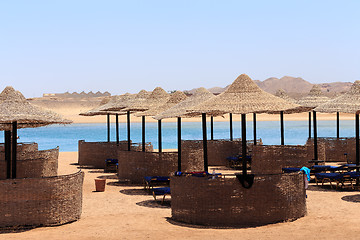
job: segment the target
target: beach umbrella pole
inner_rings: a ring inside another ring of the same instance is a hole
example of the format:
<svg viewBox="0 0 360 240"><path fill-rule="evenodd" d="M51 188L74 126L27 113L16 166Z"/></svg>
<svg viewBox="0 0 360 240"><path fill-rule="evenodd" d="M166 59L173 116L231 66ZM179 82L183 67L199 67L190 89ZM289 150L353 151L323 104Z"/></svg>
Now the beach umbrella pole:
<svg viewBox="0 0 360 240"><path fill-rule="evenodd" d="M177 120L177 129L178 145L178 171L181 171L181 117L178 117Z"/></svg>
<svg viewBox="0 0 360 240"><path fill-rule="evenodd" d="M12 178L14 179L16 178L17 164L17 123L15 120L12 124Z"/></svg>
<svg viewBox="0 0 360 240"><path fill-rule="evenodd" d="M158 120L158 151L161 152L162 152L162 139L161 124L161 120Z"/></svg>
<svg viewBox="0 0 360 240"><path fill-rule="evenodd" d="M254 141L254 145L257 145L256 137L257 139L256 132L257 134L256 129L256 113L253 113L253 131Z"/></svg>
<svg viewBox="0 0 360 240"><path fill-rule="evenodd" d="M360 158L359 145L359 115L360 114L356 113L355 120L355 130L356 134L355 132L356 140L356 165L358 166L360 162ZM359 172L359 168L357 166L356 171ZM357 183L358 185L358 182Z"/></svg>
<svg viewBox="0 0 360 240"><path fill-rule="evenodd" d="M130 111L127 111L127 133L128 147L128 151L132 150L131 149L130 136Z"/></svg>
<svg viewBox="0 0 360 240"><path fill-rule="evenodd" d="M210 117L211 121L211 126L210 124L211 130L211 140L214 140L213 133L213 127L214 121L213 120L213 116Z"/></svg>
<svg viewBox="0 0 360 240"><path fill-rule="evenodd" d="M339 112L337 112L337 137L339 140L339 134L340 136L339 131L339 129L340 125L339 127L340 123L339 116Z"/></svg>
<svg viewBox="0 0 360 240"><path fill-rule="evenodd" d="M119 144L119 127L118 114L116 114L116 142L118 146Z"/></svg>
<svg viewBox="0 0 360 240"><path fill-rule="evenodd" d="M11 131L5 131L4 134L4 144L6 167L6 173L7 179L10 179L11 177L11 142Z"/></svg>
<svg viewBox="0 0 360 240"><path fill-rule="evenodd" d="M281 145L284 145L284 112L282 111L280 111L280 115L281 131Z"/></svg>
<svg viewBox="0 0 360 240"><path fill-rule="evenodd" d="M107 114L107 142L110 142L110 116L111 115Z"/></svg>
<svg viewBox="0 0 360 240"><path fill-rule="evenodd" d="M309 128L309 140L311 137L311 112L309 112L308 126Z"/></svg>
<svg viewBox="0 0 360 240"><path fill-rule="evenodd" d="M230 121L229 119L230 125L230 141L233 141L233 124L232 113L229 114Z"/></svg>
<svg viewBox="0 0 360 240"><path fill-rule="evenodd" d="M145 126L146 128L145 123L145 116L142 116L142 151L145 152Z"/></svg>
<svg viewBox="0 0 360 240"><path fill-rule="evenodd" d="M318 160L318 152L317 135L317 124L316 115L316 111L313 111L313 119L314 135L314 160ZM317 165L317 162L315 162L315 165Z"/></svg>
<svg viewBox="0 0 360 240"><path fill-rule="evenodd" d="M208 172L208 163L207 146L207 137L206 120L206 113L202 113L202 122L203 138L203 146L204 162L204 171Z"/></svg>
<svg viewBox="0 0 360 240"><path fill-rule="evenodd" d="M242 130L241 128L242 136L242 167L243 175L246 175L247 173L247 168L246 151L247 148L246 143L246 114L241 114L241 120Z"/></svg>

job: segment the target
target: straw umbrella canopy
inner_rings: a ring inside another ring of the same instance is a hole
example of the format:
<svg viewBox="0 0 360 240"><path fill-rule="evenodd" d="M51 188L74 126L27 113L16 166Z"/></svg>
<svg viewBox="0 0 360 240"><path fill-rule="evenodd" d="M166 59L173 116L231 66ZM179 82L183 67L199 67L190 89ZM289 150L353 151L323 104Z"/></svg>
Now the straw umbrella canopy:
<svg viewBox="0 0 360 240"><path fill-rule="evenodd" d="M143 101L152 93L145 91L147 90L140 90L138 94L134 95L133 96L126 99L116 99L113 101L103 106L102 111L122 111L126 112L128 110L124 108L126 108L136 103L139 104L139 102Z"/></svg>
<svg viewBox="0 0 360 240"><path fill-rule="evenodd" d="M323 104L314 109L314 111L324 112L329 113L340 112L347 113L351 113L355 114L356 136L356 165L359 165L359 161L360 157L359 152L359 121L360 101L360 80L355 81L350 90L342 95L338 96L338 97ZM357 167L357 171L359 170Z"/></svg>
<svg viewBox="0 0 360 240"><path fill-rule="evenodd" d="M314 85L310 91L308 95L296 102L302 106L312 108L312 109L330 100L330 99L323 94L319 86L320 85ZM313 115L314 143L314 160L316 161L318 160L317 151L317 126L316 115L316 111L313 111ZM311 138L311 112L309 112L309 138Z"/></svg>
<svg viewBox="0 0 360 240"><path fill-rule="evenodd" d="M134 98L134 95L129 93L124 93L126 94L113 96L108 103L101 105L86 112L82 113L78 115L86 116L107 115L107 141L110 142L110 115L115 115L116 117L116 140L118 145L119 143L119 132L118 115L122 115L126 114L121 112L115 111L107 111L105 110L115 102L119 103L120 102L124 102L128 101L133 98Z"/></svg>
<svg viewBox="0 0 360 240"><path fill-rule="evenodd" d="M184 93L180 91L177 91L169 96L171 97L166 100L166 98L161 98L162 101L165 101L161 104L160 105L160 100L155 104L153 105L154 107L142 112L135 114L135 116L140 116L144 118L146 116L154 116L168 109L187 98L187 97ZM162 139L161 128L162 130L161 124L161 120L162 119L158 120L158 148L159 152L162 152Z"/></svg>
<svg viewBox="0 0 360 240"><path fill-rule="evenodd" d="M271 111L283 111L299 107L299 105L289 102L264 91L258 87L254 81L252 81L250 77L245 74L242 74L231 84L227 90L215 97L188 110L191 112L195 112L202 113L203 119L206 117L206 113L230 113L241 114L242 122L242 145L243 167L243 176L247 175L246 166L246 114L251 113L265 113ZM204 160L205 169L207 169L207 159ZM250 183L251 179L247 182Z"/></svg>
<svg viewBox="0 0 360 240"><path fill-rule="evenodd" d="M8 86L1 92L0 97L0 130L11 130L10 124L17 121L17 128L33 128L53 124L69 124L73 122L63 118L58 114L49 110L46 110L40 107L34 105L27 101L25 97L18 91L17 91L12 87Z"/></svg>
<svg viewBox="0 0 360 240"><path fill-rule="evenodd" d="M181 171L181 118L183 117L188 118L193 117L197 117L200 115L198 114L192 114L187 112L187 108L188 109L197 105L209 99L214 97L214 94L213 94L206 89L202 87L198 88L194 94L165 111L153 117L153 118L157 120L161 120L167 118L177 118L177 129L178 135L177 133L178 141L178 171Z"/></svg>
<svg viewBox="0 0 360 240"><path fill-rule="evenodd" d="M351 113L355 113L360 110L360 80L356 80L352 86L349 91L331 100L330 100L325 103L320 105L313 110L320 112L332 113L336 112Z"/></svg>
<svg viewBox="0 0 360 240"><path fill-rule="evenodd" d="M58 114L48 110L45 110L28 102L20 92L11 87L6 87L0 95L0 130L5 130L5 159L7 163L7 178L16 178L17 135L17 128L33 128L53 124L68 124L72 122L63 118ZM12 142L12 148L11 145L11 140Z"/></svg>
<svg viewBox="0 0 360 240"><path fill-rule="evenodd" d="M255 84L247 74L242 74L231 84L227 90L215 97L193 108L189 109L189 112L198 113L217 113L215 112L224 113L245 114L252 113L262 113L280 111L284 111L290 109L298 108L299 105L289 102L264 91Z"/></svg>
<svg viewBox="0 0 360 240"><path fill-rule="evenodd" d="M172 118L181 117L188 118L193 117L197 117L201 115L200 113L190 113L186 110L198 105L203 102L208 100L211 98L215 97L214 94L213 94L206 89L202 87L198 88L194 94L182 101L170 108L154 116L154 119L159 120L167 118Z"/></svg>
<svg viewBox="0 0 360 240"><path fill-rule="evenodd" d="M166 102L160 105L156 106L145 111L136 113L135 116L154 116L159 114L169 109L179 103L185 100L187 97L184 93L180 91L175 91L177 92L172 93ZM164 102L166 98L162 98L162 99ZM160 100L158 103L160 104ZM159 119L158 119L156 120L161 120Z"/></svg>
<svg viewBox="0 0 360 240"><path fill-rule="evenodd" d="M314 85L310 91L308 95L302 98L296 102L298 104L305 107L309 107L314 108L320 105L321 104L325 103L331 99L324 95L319 86L320 85Z"/></svg>
<svg viewBox="0 0 360 240"><path fill-rule="evenodd" d="M164 90L160 87L156 87L150 94L142 92L141 93L139 92L140 95L127 104L128 106L119 110L126 112L127 116L128 140L128 151L130 151L130 112L133 112L144 111L154 107L158 107L159 105L163 104L168 100L169 96L169 94ZM145 116L142 116L142 151L145 151ZM111 109L115 109L117 108L113 108Z"/></svg>
<svg viewBox="0 0 360 240"><path fill-rule="evenodd" d="M288 95L283 89L278 89L275 94L275 96L279 97L287 101L295 103L295 100Z"/></svg>
<svg viewBox="0 0 360 240"><path fill-rule="evenodd" d="M170 96L165 90L160 87L156 87L149 96L144 99L146 100L141 100L135 101L131 104L122 110L125 111L134 111L134 112L147 110L151 108L155 108L163 104L168 100Z"/></svg>

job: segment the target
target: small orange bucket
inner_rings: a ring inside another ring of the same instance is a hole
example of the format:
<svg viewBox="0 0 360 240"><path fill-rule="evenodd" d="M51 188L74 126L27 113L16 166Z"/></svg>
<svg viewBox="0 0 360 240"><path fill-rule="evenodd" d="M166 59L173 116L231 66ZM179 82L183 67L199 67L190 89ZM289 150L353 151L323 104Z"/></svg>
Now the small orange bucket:
<svg viewBox="0 0 360 240"><path fill-rule="evenodd" d="M103 192L105 191L106 179L95 179L95 182L96 192Z"/></svg>

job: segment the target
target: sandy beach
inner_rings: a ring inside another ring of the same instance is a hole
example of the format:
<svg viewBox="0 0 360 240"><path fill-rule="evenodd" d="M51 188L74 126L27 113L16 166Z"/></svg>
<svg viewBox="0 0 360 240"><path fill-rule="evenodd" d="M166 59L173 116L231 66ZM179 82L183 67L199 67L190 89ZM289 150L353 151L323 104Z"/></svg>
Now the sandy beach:
<svg viewBox="0 0 360 240"><path fill-rule="evenodd" d="M231 229L218 229L183 225L170 221L171 209L168 201L163 205L155 203L152 195L146 195L141 186L127 186L118 182L115 174L105 173L99 169L83 169L85 176L83 195L83 206L81 220L72 223L54 227L41 227L29 230L24 230L17 233L0 233L0 239L94 239L180 239L290 239L344 239L359 239L360 230L358 226L360 222L360 195L358 191L343 191L325 190L311 185L307 193L307 204L308 212L307 216L292 222L284 222L253 228ZM59 174L65 174L72 173L78 170L77 159L77 152L61 152L59 159ZM106 192L95 192L94 181L95 177L107 178Z"/></svg>

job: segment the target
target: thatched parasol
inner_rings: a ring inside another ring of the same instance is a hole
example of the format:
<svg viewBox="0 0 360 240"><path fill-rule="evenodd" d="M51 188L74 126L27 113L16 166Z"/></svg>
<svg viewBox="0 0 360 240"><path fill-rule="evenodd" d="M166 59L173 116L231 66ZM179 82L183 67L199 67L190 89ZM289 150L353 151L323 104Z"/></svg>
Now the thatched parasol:
<svg viewBox="0 0 360 240"><path fill-rule="evenodd" d="M73 122L65 119L58 114L49 110L46 110L40 107L34 105L27 101L23 95L18 91L13 88L8 86L1 92L0 97L0 130L11 130L10 124L17 121L17 128L31 128L53 124L68 124Z"/></svg>
<svg viewBox="0 0 360 240"><path fill-rule="evenodd" d="M214 95L206 89L202 87L198 88L194 94L165 111L153 117L153 118L157 120L161 120L167 118L177 118L177 127L178 149L178 171L181 171L181 117L198 117L199 114L189 114L186 110L191 107L195 106L213 97L214 97Z"/></svg>
<svg viewBox="0 0 360 240"><path fill-rule="evenodd" d="M286 101L262 90L246 74L242 74L231 84L227 90L215 97L193 108L189 109L189 112L206 113L214 113L218 112L223 113L245 114L252 113L262 113L280 111L284 111L290 109L298 108L299 105Z"/></svg>
<svg viewBox="0 0 360 240"><path fill-rule="evenodd" d="M246 114L251 113L263 113L271 111L283 111L299 107L299 105L292 103L286 101L262 90L252 81L250 77L245 74L241 74L229 87L229 88L219 95L193 108L189 109L190 112L195 112L202 113L203 119L203 131L204 143L206 139L205 130L206 132L206 113L230 113L241 114L242 122L242 146L243 168L243 175L245 179L247 174L246 163ZM207 158L206 153L204 153L204 165L206 171L207 169ZM246 181L250 184L251 180L247 179ZM205 152L206 147L205 145L204 150Z"/></svg>
<svg viewBox="0 0 360 240"><path fill-rule="evenodd" d="M320 112L332 113L336 112L351 113L355 113L360 110L360 80L356 80L352 86L349 91L339 96L320 105L313 110Z"/></svg>
<svg viewBox="0 0 360 240"><path fill-rule="evenodd" d="M329 98L324 95L319 86L320 85L314 85L307 96L304 97L296 102L302 106L311 108L309 110L314 108L330 100ZM317 132L316 111L313 111L313 121L314 135L314 139L317 139ZM309 112L309 125L308 123L309 129L309 138L311 138L311 112ZM315 140L314 153L314 160L317 160L317 147L316 142Z"/></svg>
<svg viewBox="0 0 360 240"><path fill-rule="evenodd" d="M72 121L64 119L58 114L33 105L27 101L23 95L18 91L11 87L6 87L0 95L0 130L5 130L5 158L7 165L7 178L16 178L16 174L17 166L16 162L17 148L17 129L29 127L30 128L38 127L53 124L70 124Z"/></svg>
<svg viewBox="0 0 360 240"><path fill-rule="evenodd" d="M148 110L148 109L157 107L163 104L169 99L170 95L164 90L160 87L156 87L149 96L145 98L145 100L136 101L124 109L122 110L125 111L143 111Z"/></svg>
<svg viewBox="0 0 360 240"><path fill-rule="evenodd" d="M321 90L319 86L320 85L314 85L307 96L302 98L296 102L298 104L302 106L307 107L314 108L330 100L330 98L326 97Z"/></svg>
<svg viewBox="0 0 360 240"><path fill-rule="evenodd" d="M169 109L179 103L185 100L187 97L184 93L180 91L175 91L177 92L172 93L166 102L162 104L154 107L149 109L145 111L136 113L135 116L139 116L137 117L144 116L154 116L163 112ZM164 100L165 100L165 98L161 98Z"/></svg>
<svg viewBox="0 0 360 240"><path fill-rule="evenodd" d="M336 98L318 106L313 110L315 111L331 113L335 112L354 113L356 118L355 117L356 133L356 165L359 165L360 156L359 145L359 122L360 100L360 80L354 82L354 83L348 92ZM358 167L356 171L359 171ZM314 143L315 145L315 140Z"/></svg>
<svg viewBox="0 0 360 240"><path fill-rule="evenodd" d="M161 98L161 101L159 100L157 103L152 105L153 107L145 111L135 114L135 116L142 117L144 123L145 121L145 117L148 116L153 116L158 114L168 109L187 98L187 97L184 93L180 91L177 91L169 96L171 97L166 100L166 98ZM162 150L162 139L161 128L162 130L161 124L161 120L158 120L158 149L160 153ZM143 141L145 141L145 132L143 136ZM143 130L145 127L145 122L143 125ZM160 102L162 101L164 101L161 105Z"/></svg>
<svg viewBox="0 0 360 240"><path fill-rule="evenodd" d="M288 95L283 89L278 89L275 94L275 96L279 97L285 100L290 102L295 103L295 100Z"/></svg>
<svg viewBox="0 0 360 240"><path fill-rule="evenodd" d="M108 104L108 105L103 107L103 110L108 111L122 111L126 112L128 110L124 108L126 108L136 103L139 104L139 102L143 101L148 97L149 97L151 93L146 91L147 90L140 90L138 94L134 95L131 97L127 99L118 99Z"/></svg>
<svg viewBox="0 0 360 240"><path fill-rule="evenodd" d="M115 115L116 117L116 140L118 145L119 143L119 137L120 139L119 132L119 127L118 116L120 115L124 115L127 113L115 111L105 111L108 107L109 106L115 102L119 103L120 102L124 102L128 101L133 98L134 98L135 94L126 93L122 95L111 96L110 101L105 104L99 106L86 112L82 113L78 115L86 116L107 115L107 141L110 142L110 115Z"/></svg>
<svg viewBox="0 0 360 240"><path fill-rule="evenodd" d="M183 117L187 118L192 117L197 117L201 115L197 113L193 114L188 112L187 109L189 109L200 104L201 103L210 99L211 98L215 97L214 94L213 94L206 89L202 87L197 89L195 93L183 101L179 102L179 103L163 112L155 116L154 115L154 119L159 120L167 118L172 118Z"/></svg>

